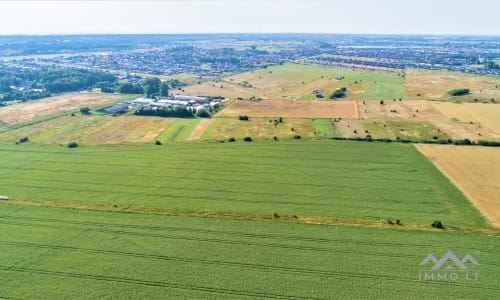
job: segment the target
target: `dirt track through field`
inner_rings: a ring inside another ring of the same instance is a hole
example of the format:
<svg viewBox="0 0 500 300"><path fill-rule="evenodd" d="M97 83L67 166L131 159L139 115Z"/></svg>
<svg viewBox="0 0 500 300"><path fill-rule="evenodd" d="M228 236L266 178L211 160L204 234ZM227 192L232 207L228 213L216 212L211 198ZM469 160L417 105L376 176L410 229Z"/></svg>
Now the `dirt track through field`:
<svg viewBox="0 0 500 300"><path fill-rule="evenodd" d="M189 141L197 140L201 138L201 137L205 131L209 126L212 122L212 119L201 119L193 130L190 135L187 139Z"/></svg>
<svg viewBox="0 0 500 300"><path fill-rule="evenodd" d="M461 190L474 205L491 223L495 227L500 228L500 150L494 147L464 146L436 145L421 144L416 146L419 151L423 154L453 183Z"/></svg>

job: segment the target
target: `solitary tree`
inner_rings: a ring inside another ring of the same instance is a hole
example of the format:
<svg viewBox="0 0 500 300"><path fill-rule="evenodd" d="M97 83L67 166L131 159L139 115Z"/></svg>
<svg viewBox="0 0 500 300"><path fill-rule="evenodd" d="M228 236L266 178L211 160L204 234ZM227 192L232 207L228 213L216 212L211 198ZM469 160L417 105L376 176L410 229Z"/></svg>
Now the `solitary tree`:
<svg viewBox="0 0 500 300"><path fill-rule="evenodd" d="M160 86L161 82L159 78L154 77L152 78L148 78L144 83L144 89L147 97L151 97L159 93Z"/></svg>
<svg viewBox="0 0 500 300"><path fill-rule="evenodd" d="M160 96L162 97L166 97L168 96L169 88L168 83L166 82L161 82L160 89Z"/></svg>

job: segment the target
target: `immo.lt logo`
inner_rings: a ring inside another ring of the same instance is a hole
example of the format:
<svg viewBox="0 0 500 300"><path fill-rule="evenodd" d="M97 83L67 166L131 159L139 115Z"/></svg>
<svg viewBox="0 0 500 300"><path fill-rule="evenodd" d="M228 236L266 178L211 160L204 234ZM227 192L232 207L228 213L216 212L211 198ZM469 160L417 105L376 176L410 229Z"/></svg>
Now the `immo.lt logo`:
<svg viewBox="0 0 500 300"><path fill-rule="evenodd" d="M463 280L470 281L479 279L478 261L470 254L468 253L460 260L452 251L447 251L439 260L431 253L420 262L421 269L419 275L419 280L424 281L459 281Z"/></svg>

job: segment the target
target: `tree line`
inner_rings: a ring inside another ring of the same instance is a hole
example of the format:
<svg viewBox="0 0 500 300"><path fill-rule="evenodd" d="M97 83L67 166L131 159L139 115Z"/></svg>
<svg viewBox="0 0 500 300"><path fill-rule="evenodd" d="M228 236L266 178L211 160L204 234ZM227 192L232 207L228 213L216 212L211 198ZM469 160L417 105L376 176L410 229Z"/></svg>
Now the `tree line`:
<svg viewBox="0 0 500 300"><path fill-rule="evenodd" d="M152 78L148 78L141 83L133 83L129 82L120 84L117 90L119 93L130 94L144 94L147 98L162 97L168 97L170 89L179 89L187 85L183 82L182 82L177 79L173 79L165 81L161 81L159 78L153 77Z"/></svg>
<svg viewBox="0 0 500 300"><path fill-rule="evenodd" d="M66 92L80 91L103 86L110 86L116 84L117 78L113 75L107 72L82 69L58 68L43 70L0 70L0 93L2 94L1 101L20 100L24 101L38 99L59 93Z"/></svg>

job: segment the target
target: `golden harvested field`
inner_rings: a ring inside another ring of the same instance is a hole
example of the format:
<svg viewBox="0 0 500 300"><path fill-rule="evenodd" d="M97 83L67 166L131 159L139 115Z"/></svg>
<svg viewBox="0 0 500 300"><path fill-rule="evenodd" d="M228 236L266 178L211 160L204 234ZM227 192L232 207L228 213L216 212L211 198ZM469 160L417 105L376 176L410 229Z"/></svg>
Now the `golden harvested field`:
<svg viewBox="0 0 500 300"><path fill-rule="evenodd" d="M127 96L123 95L105 94L95 93L70 93L72 94L67 94L43 99L24 103L16 104L0 108L0 122L6 123L10 125L20 124L52 115L60 113L68 112L77 110L81 107L86 106L90 107L103 105L109 103L115 102Z"/></svg>
<svg viewBox="0 0 500 300"><path fill-rule="evenodd" d="M498 134L488 126L482 126L477 123L470 124L469 119L465 119L460 122L445 113L444 109L450 107L462 107L467 110L467 107L478 108L482 111L487 110L487 107L492 107L491 112L484 113L487 119L494 123L495 117L498 113L500 105L475 103L476 104L461 104L438 102L423 100L406 100L402 101L385 101L383 106L377 101L366 101L359 104L360 118L363 120L385 122L383 121L411 122L418 124L431 124L450 137L454 139L461 139L468 138L472 140L486 139L495 140L499 138ZM442 106L443 110L437 109ZM500 118L499 114L497 122Z"/></svg>
<svg viewBox="0 0 500 300"><path fill-rule="evenodd" d="M276 100L272 101L266 100L261 101L236 101L218 113L217 117L236 117L240 115L247 115L251 117L278 117L311 118L340 118L358 119L358 114L357 105L356 101L331 101L327 100L319 101L296 101Z"/></svg>
<svg viewBox="0 0 500 300"><path fill-rule="evenodd" d="M479 126L486 132L490 131L494 133L492 137L500 140L500 104L472 103L452 103L436 102L431 105L448 118L456 120L456 122L473 123Z"/></svg>
<svg viewBox="0 0 500 300"><path fill-rule="evenodd" d="M491 223L494 227L500 227L500 167L500 152L498 148L494 148L474 146L460 146L419 144L415 146L423 154L446 176L467 196L476 207Z"/></svg>
<svg viewBox="0 0 500 300"><path fill-rule="evenodd" d="M276 135L279 139L284 138L293 138L293 136L298 135L302 137L315 137L313 123L311 119L301 118L284 118L284 122L280 123L275 126L273 118L251 118L247 121L242 121L235 118L216 118L216 123L214 127L206 138L208 140L216 140L227 139L231 137L239 139L249 136L255 139L272 139Z"/></svg>
<svg viewBox="0 0 500 300"><path fill-rule="evenodd" d="M500 88L494 87L500 84L500 77L471 75L442 71L435 71L411 69L406 71L405 89L406 99L444 100L472 102L476 99L480 101L490 101L493 97L496 101L500 101ZM461 88L469 88L472 94L458 97L451 97L446 93L453 89L458 89Z"/></svg>
<svg viewBox="0 0 500 300"><path fill-rule="evenodd" d="M87 134L82 138L82 143L87 144L110 144L133 143L145 143L153 141L157 137L171 125L175 122L176 118L170 118L135 116L122 116L118 117L111 117L111 120L95 131Z"/></svg>
<svg viewBox="0 0 500 300"><path fill-rule="evenodd" d="M0 134L0 141L13 143L23 137L28 137L32 143L47 144L65 144L72 141L76 141L81 144L87 145L96 144L146 143L152 141L174 122L177 119L169 118L130 116L124 116L114 117L106 115L99 115L83 116L78 114L75 117L65 116L32 125L1 133Z"/></svg>

